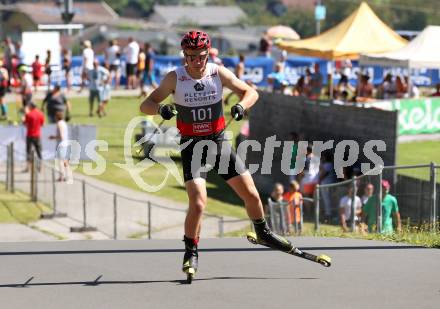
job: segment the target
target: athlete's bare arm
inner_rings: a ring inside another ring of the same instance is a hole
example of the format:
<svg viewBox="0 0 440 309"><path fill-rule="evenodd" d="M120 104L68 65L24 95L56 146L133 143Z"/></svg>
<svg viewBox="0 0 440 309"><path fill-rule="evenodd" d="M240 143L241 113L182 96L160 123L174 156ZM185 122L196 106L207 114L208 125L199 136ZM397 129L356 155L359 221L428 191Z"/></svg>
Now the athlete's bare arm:
<svg viewBox="0 0 440 309"><path fill-rule="evenodd" d="M228 69L224 67L219 67L218 70L223 86L228 88L240 97L240 105L242 105L244 109L247 109L254 105L258 99L258 93L252 88L244 82L236 77L233 72Z"/></svg>
<svg viewBox="0 0 440 309"><path fill-rule="evenodd" d="M170 94L174 93L176 85L176 79L177 79L175 71L170 71L164 78L161 82L158 88L154 89L152 93L141 103L140 108L141 112L149 115L153 115L157 114L160 103L167 98Z"/></svg>

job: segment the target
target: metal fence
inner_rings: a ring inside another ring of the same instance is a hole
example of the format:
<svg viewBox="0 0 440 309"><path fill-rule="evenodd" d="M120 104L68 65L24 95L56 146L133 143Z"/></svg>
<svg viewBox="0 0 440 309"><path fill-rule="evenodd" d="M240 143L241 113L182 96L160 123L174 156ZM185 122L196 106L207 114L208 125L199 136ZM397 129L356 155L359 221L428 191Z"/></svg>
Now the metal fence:
<svg viewBox="0 0 440 309"><path fill-rule="evenodd" d="M330 224L341 224L340 219L340 209L341 199L348 194L349 189L355 193L351 195L351 218L349 218L350 226L352 231L356 230L356 223L359 221L355 219L356 209L355 196L363 199L366 186L370 184L374 189L370 198L374 199L376 207L376 232L382 232L382 198L382 188L381 183L384 178L391 184L390 192L397 200L400 214L402 221L412 225L423 225L428 226L433 231L438 229L438 225L440 204L440 199L438 195L440 188L439 178L440 166L432 163L431 164L398 166L388 166L380 168L367 174L337 183L321 185L317 185L314 198L315 202L315 230L319 229L320 222L324 222ZM364 204L365 200L361 202Z"/></svg>
<svg viewBox="0 0 440 309"><path fill-rule="evenodd" d="M56 181L60 174L56 164L52 161L41 161L33 154L30 171L24 173L26 162L18 162L14 159L17 154L13 143L6 145L0 145L7 148L6 165L0 164L0 182L5 182L5 188L11 192L18 190L30 195L31 200L35 202L39 201L49 206L52 212L42 214L42 218L50 218L67 216L79 224L70 228L72 232L99 231L112 239L143 238L175 238L176 234L170 235L170 228L177 227L182 228L182 233L187 210L183 208L176 208L159 204L149 200L123 195L96 185L80 177L75 176L67 182ZM215 220L217 224L204 225L204 228L211 228L211 234L215 234L219 237L223 237L226 231L238 229L243 226L245 222L250 224L250 220L228 220L221 216L204 214L204 220Z"/></svg>

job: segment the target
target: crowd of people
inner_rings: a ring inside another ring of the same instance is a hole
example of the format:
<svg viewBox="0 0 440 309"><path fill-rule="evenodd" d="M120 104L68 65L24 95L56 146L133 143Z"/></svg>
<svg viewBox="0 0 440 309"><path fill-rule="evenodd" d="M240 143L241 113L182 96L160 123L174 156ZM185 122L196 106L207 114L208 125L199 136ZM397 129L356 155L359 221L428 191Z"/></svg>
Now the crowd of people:
<svg viewBox="0 0 440 309"><path fill-rule="evenodd" d="M323 223L333 223L338 222L343 232L349 232L354 221L355 231L360 233L373 232L377 232L377 222L376 205L378 201L378 193L371 182L358 184L360 189L354 197L353 184L343 187L346 192L341 197L339 195L337 204L333 206L335 200L335 196L341 190L334 190L332 195L328 189L320 189L320 204L322 207L320 212L324 217ZM309 197L310 191L306 188L302 187L296 180L292 180L287 191L281 183L275 183L265 206L265 210L267 221L279 227L281 232L289 234L298 230L298 225L302 222L302 218L312 219L314 214L313 204L304 197ZM381 186L382 192L381 202L382 212L382 228L381 232L387 234L395 232L400 232L402 228L398 204L396 197L390 194L390 183L386 180L382 180ZM320 172L320 176L314 184L313 187L318 183L323 184L322 171L326 169L323 167ZM354 206L354 217L352 214L352 204L354 201ZM332 213L333 210L337 210L337 214Z"/></svg>

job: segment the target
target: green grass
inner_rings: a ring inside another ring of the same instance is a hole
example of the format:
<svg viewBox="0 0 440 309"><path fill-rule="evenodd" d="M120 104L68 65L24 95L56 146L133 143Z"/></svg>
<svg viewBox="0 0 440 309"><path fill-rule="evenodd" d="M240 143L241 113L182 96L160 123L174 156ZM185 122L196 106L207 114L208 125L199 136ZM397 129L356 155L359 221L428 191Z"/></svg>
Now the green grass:
<svg viewBox="0 0 440 309"><path fill-rule="evenodd" d="M340 227L338 226L323 224L320 225L320 231L315 232L313 223L305 222L301 236L331 237L352 238L357 239L374 240L398 242L433 248L440 248L440 233L433 233L430 231L428 226L416 227L412 227L408 225L403 227L402 232L387 235L371 233L363 234L357 232L355 233L344 233ZM246 228L225 234L226 237L245 237L247 233L251 231L251 227L247 226Z"/></svg>
<svg viewBox="0 0 440 309"><path fill-rule="evenodd" d="M398 152L397 165L408 165L429 164L433 161L436 165L440 165L440 143L437 141L423 141L419 142L404 143L398 144ZM426 180L429 180L430 174L429 168L421 168L419 169L415 169L399 170L398 173L401 174ZM437 181L440 182L440 167L437 171Z"/></svg>
<svg viewBox="0 0 440 309"><path fill-rule="evenodd" d="M34 203L30 201L29 196L24 194L20 192L12 193L6 191L3 185L0 185L0 223L16 223L27 224L34 221L38 220L42 211L46 209L44 205Z"/></svg>

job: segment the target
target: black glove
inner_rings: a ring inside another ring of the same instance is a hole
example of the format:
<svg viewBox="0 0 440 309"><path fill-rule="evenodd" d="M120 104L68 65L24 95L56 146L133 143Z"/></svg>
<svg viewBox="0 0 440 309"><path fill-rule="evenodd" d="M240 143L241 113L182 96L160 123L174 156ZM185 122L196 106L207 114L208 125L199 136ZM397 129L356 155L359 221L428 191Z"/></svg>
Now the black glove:
<svg viewBox="0 0 440 309"><path fill-rule="evenodd" d="M231 114L233 118L237 121L242 120L244 116L244 108L238 103L231 107Z"/></svg>
<svg viewBox="0 0 440 309"><path fill-rule="evenodd" d="M174 105L169 104L165 104L159 106L158 112L164 120L169 120L174 117L177 113L176 109L175 109Z"/></svg>

